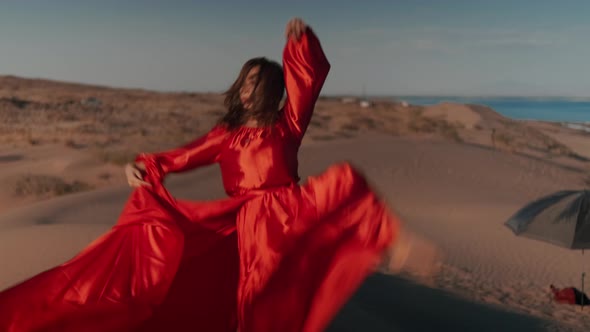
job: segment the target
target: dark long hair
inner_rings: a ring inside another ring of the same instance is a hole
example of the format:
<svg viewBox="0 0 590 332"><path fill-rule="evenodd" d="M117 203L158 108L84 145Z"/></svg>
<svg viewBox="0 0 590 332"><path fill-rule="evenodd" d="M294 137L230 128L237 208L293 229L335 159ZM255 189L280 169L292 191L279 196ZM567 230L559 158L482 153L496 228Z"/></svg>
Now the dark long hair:
<svg viewBox="0 0 590 332"><path fill-rule="evenodd" d="M264 57L258 57L249 60L244 64L237 78L228 90L224 93L225 97L224 103L228 110L226 114L221 118L219 122L226 125L230 129L234 129L245 123L249 117L256 119L260 125L266 126L271 125L277 121L280 115L279 110L279 106L284 94L284 77L281 65ZM250 70L255 67L259 68L258 78L253 93L253 107L249 110L245 110L240 99L240 89L244 83Z"/></svg>

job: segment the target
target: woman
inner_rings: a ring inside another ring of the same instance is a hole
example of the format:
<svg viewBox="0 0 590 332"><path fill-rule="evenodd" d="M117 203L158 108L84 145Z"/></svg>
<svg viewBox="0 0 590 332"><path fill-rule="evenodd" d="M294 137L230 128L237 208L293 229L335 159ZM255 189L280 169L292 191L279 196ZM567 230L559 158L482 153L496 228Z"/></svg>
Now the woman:
<svg viewBox="0 0 590 332"><path fill-rule="evenodd" d="M373 271L396 236L398 221L370 189L364 179L348 164L336 165L298 186L297 153L330 66L313 31L299 19L293 19L286 26L287 41L283 56L284 72L278 64L261 57L248 61L226 95L227 114L209 133L187 145L167 152L139 155L135 164L126 167L129 184L136 187L114 227L67 263L40 274L0 294L0 331L220 331L322 331L367 275ZM190 202L175 200L162 185L164 175L218 162L229 198L210 202ZM279 107L285 86L288 97L280 112Z"/></svg>

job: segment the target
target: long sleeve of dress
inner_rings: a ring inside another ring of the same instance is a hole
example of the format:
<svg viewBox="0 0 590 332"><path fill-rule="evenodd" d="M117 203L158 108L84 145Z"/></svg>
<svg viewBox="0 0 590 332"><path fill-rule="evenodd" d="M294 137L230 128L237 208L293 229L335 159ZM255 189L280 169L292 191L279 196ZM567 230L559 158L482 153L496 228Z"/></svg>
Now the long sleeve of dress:
<svg viewBox="0 0 590 332"><path fill-rule="evenodd" d="M220 126L216 126L206 134L183 146L168 151L148 154L149 153L142 153L137 156L135 162L143 162L146 166L147 175L154 181L159 182L169 173L188 171L195 168L211 164L217 161L223 143L228 133L224 127Z"/></svg>
<svg viewBox="0 0 590 332"><path fill-rule="evenodd" d="M299 40L289 39L283 51L283 63L287 95L287 99L284 108L285 119L292 133L300 140L303 136L311 119L314 107L322 87L330 69L330 65L323 51L319 41L312 29L308 27Z"/></svg>

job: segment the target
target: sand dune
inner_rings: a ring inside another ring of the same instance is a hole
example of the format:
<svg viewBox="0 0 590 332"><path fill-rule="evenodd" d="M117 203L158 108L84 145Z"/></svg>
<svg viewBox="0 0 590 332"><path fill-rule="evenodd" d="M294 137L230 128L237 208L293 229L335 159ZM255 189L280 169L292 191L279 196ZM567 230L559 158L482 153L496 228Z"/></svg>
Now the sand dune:
<svg viewBox="0 0 590 332"><path fill-rule="evenodd" d="M502 223L529 201L558 190L586 188L590 183L590 135L553 123L510 120L484 106L447 103L428 107L402 105L382 100L367 108L335 98L320 98L300 154L300 171L302 178L319 173L334 162L348 160L364 171L377 190L401 216L406 226L435 242L444 254L444 264L440 273L426 284L410 276L387 276L375 273L333 322L332 329L342 331L406 331L425 330L476 331L551 331L590 330L590 310L555 304L549 296L548 284L580 287L580 274L588 268L586 255L533 240L516 237ZM114 224L130 192L123 178L122 165L140 151L162 150L188 141L205 132L223 111L220 94L158 93L150 91L102 87L0 76L0 200L0 290L68 259ZM170 176L165 184L177 198L206 200L224 197L219 171L215 166L189 173Z"/></svg>
<svg viewBox="0 0 590 332"><path fill-rule="evenodd" d="M424 116L435 118L442 118L451 123L461 125L468 129L474 129L476 125L480 124L483 118L475 111L466 105L461 105L450 103L442 103L442 104L426 107L424 112Z"/></svg>
<svg viewBox="0 0 590 332"><path fill-rule="evenodd" d="M580 272L586 260L581 254L539 242L515 237L502 223L520 206L541 195L565 188L572 189L581 188L579 170L525 156L508 154L476 146L438 141L421 142L381 135L365 135L356 139L317 143L303 148L300 159L302 176L316 174L332 163L341 160L350 160L364 170L377 189L400 214L407 226L430 238L441 247L445 255L445 267L434 283L438 288L459 293L464 298L499 305L546 320L555 319L562 323L588 328L588 312L581 313L572 308L554 305L549 299L547 288L550 282L560 285L578 285ZM106 230L114 222L130 191L123 186L94 192L71 195L9 211L0 217L0 252L9 253L23 250L23 243L31 244L20 257L8 255L2 257L3 267L0 287L5 287L71 256L93 238ZM170 178L167 184L176 197L190 199L210 199L224 196L217 168L210 168ZM490 317L507 315L521 322L535 322L533 318L500 313L460 299L448 300L449 294L439 296L432 309L434 318L444 301L458 301L473 311L470 316L490 311ZM451 324L460 319L460 313L455 311ZM424 299L405 299L411 304ZM430 290L417 288L428 295ZM372 296L366 295L369 302ZM373 301L392 301L387 299Z"/></svg>

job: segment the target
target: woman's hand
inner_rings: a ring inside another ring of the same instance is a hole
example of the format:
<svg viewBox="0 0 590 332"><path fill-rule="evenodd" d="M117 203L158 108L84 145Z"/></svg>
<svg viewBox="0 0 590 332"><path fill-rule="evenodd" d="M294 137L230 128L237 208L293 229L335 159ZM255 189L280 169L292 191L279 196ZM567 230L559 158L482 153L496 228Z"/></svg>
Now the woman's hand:
<svg viewBox="0 0 590 332"><path fill-rule="evenodd" d="M293 18L287 23L285 32L285 36L287 39L292 38L294 38L298 40L305 31L307 27L307 26L302 19L298 18Z"/></svg>
<svg viewBox="0 0 590 332"><path fill-rule="evenodd" d="M138 188L142 186L151 186L151 184L143 180L142 170L145 170L145 165L142 163L128 163L125 167L125 174L127 178L127 181L130 187Z"/></svg>

